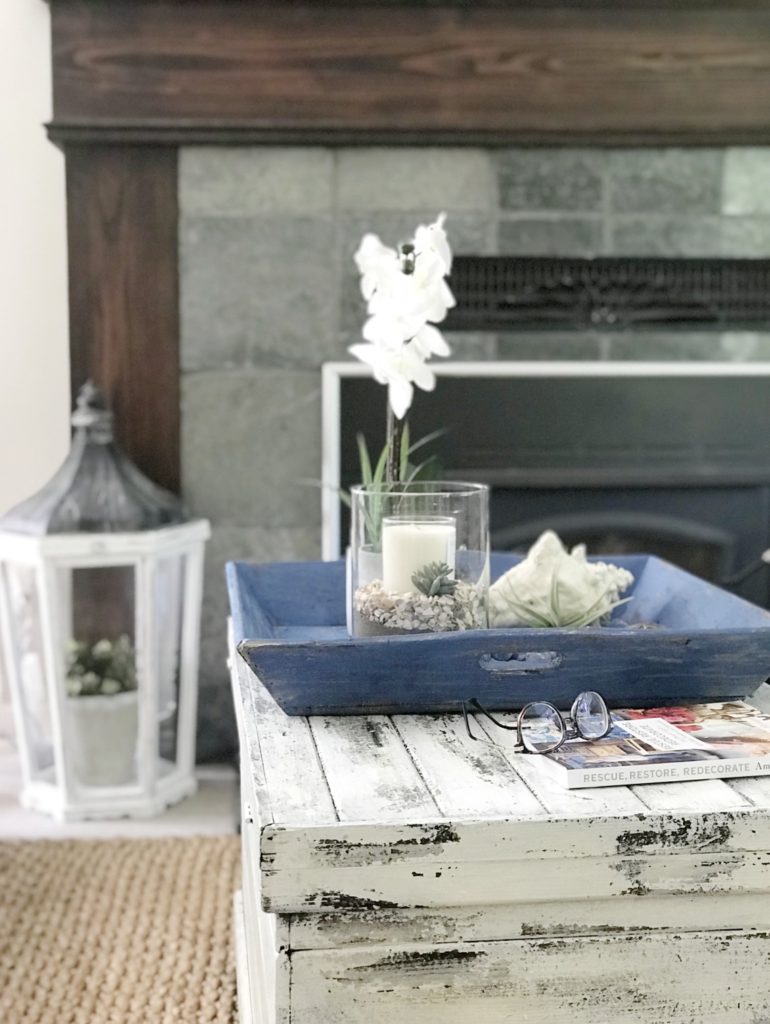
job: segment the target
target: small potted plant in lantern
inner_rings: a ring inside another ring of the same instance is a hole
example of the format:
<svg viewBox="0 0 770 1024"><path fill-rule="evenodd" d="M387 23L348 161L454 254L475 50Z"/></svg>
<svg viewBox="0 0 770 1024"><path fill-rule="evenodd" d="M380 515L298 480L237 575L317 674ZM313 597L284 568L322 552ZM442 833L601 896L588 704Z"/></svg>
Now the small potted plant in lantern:
<svg viewBox="0 0 770 1024"><path fill-rule="evenodd" d="M133 774L138 718L138 698L133 645L125 633L114 642L104 637L93 644L72 640L69 646L66 672L67 704L73 743L75 773L81 783L88 785L120 785L130 780Z"/></svg>

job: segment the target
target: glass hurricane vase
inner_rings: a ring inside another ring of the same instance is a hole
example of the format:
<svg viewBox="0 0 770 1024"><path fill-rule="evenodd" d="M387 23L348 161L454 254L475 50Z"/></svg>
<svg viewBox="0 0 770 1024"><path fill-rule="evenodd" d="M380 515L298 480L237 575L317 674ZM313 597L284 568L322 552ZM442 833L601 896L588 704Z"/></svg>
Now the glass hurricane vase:
<svg viewBox="0 0 770 1024"><path fill-rule="evenodd" d="M373 487L361 485L351 488L351 522L349 608L348 620L353 636L384 636L403 633L446 632L487 627L488 619L487 603L489 583L488 496L487 485L449 481L431 481Z"/></svg>

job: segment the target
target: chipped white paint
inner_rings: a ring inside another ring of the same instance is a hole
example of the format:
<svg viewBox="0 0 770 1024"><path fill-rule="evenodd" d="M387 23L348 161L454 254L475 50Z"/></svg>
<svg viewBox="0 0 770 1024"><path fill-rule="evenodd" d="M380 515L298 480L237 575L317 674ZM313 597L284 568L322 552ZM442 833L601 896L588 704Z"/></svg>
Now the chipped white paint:
<svg viewBox="0 0 770 1024"><path fill-rule="evenodd" d="M306 719L287 717L263 687L254 684L254 676L231 645L230 661L241 742L246 749L251 768L246 782L253 786L256 811L262 823L291 822L295 825L316 823L325 820L337 820L327 783L316 752L315 744Z"/></svg>
<svg viewBox="0 0 770 1024"><path fill-rule="evenodd" d="M418 821L439 816L437 805L404 746L392 721L386 716L316 717L308 719L331 795L340 820Z"/></svg>
<svg viewBox="0 0 770 1024"><path fill-rule="evenodd" d="M707 931L714 927L716 901L711 893L692 896L658 897L628 897L597 901L526 902L508 905L343 912L293 915L290 919L290 943L292 951L308 949L330 949L353 945L392 943L396 945L421 944L441 945L464 942L511 940L536 937L553 938L579 935L630 934L654 931ZM766 930L770 919L770 896L748 894L719 898L719 924L726 929Z"/></svg>
<svg viewBox="0 0 770 1024"><path fill-rule="evenodd" d="M286 718L235 653L230 653L240 734L244 815L243 924L254 1024L458 1024L474 1018L485 1024L611 1024L632 1019L637 1024L770 1024L770 779L679 783L663 786L567 791L537 771L537 758L514 753L509 734L478 721L473 728L486 741L470 741L460 717Z"/></svg>
<svg viewBox="0 0 770 1024"><path fill-rule="evenodd" d="M711 854L684 853L662 857L594 857L575 860L487 861L474 864L436 859L421 862L415 859L385 868L378 862L333 872L323 868L278 873L270 891L264 890L263 904L268 910L297 913L319 910L372 908L387 909L403 906L434 907L512 904L541 892L550 900L601 899L626 896L748 893L770 893L770 868L767 853ZM296 893L302 890L307 894L297 898Z"/></svg>
<svg viewBox="0 0 770 1024"><path fill-rule="evenodd" d="M454 716L431 717L402 715L393 717L393 721L414 763L431 791L441 813L453 820L462 816L506 816L526 813L538 818L547 816L548 811L507 762L502 752L491 744L473 741L469 738L462 719Z"/></svg>
<svg viewBox="0 0 770 1024"><path fill-rule="evenodd" d="M653 784L630 787L634 794L653 812L676 812L686 809L691 812L698 808L704 812L711 812L745 808L747 803L739 791L717 779L685 783L681 782L673 782L665 784Z"/></svg>
<svg viewBox="0 0 770 1024"><path fill-rule="evenodd" d="M258 828L253 822L244 821L242 829L242 848L243 852L242 881L243 885L241 907L246 944L245 957L249 967L249 977L254 980L252 1002L258 1009L256 1024L290 1024L290 958L289 921L288 917L269 914L262 910L261 899L258 850Z"/></svg>
<svg viewBox="0 0 770 1024"><path fill-rule="evenodd" d="M236 969L238 997L239 1024L255 1024L253 1007L257 1006L257 1000L254 985L251 978L247 958L247 948L248 942L246 934L241 891L234 894L233 905L233 915Z"/></svg>
<svg viewBox="0 0 770 1024"><path fill-rule="evenodd" d="M258 1024L276 1024L277 1017L276 990L278 945L276 938L275 916L265 914L257 903L259 890L258 873L258 861L254 862L252 849L249 840L256 826L245 820L242 829L242 880L244 897L242 903L243 925L246 942L245 954L250 978L253 979L253 987Z"/></svg>
<svg viewBox="0 0 770 1024"><path fill-rule="evenodd" d="M440 947L384 945L297 953L293 959L292 1024L437 1024L577 1024L607 1024L614 1021L641 1024L764 1024L769 1018L768 937L718 931L700 934L668 934L483 942Z"/></svg>

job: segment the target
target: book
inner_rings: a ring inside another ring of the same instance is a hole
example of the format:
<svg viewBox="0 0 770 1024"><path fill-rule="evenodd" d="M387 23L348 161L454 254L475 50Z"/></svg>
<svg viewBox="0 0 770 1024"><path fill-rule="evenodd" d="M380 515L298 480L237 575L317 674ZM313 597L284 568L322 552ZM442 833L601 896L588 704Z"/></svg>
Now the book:
<svg viewBox="0 0 770 1024"><path fill-rule="evenodd" d="M743 701L664 708L612 710L612 730L599 741L568 740L556 751L538 756L544 768L568 788L579 788L756 776L770 774L770 718Z"/></svg>

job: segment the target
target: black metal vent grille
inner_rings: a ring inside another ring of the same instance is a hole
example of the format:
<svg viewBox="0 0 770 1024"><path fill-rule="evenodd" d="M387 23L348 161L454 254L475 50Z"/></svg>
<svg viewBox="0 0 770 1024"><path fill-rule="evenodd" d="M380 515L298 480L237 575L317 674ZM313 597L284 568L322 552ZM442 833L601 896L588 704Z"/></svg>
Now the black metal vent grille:
<svg viewBox="0 0 770 1024"><path fill-rule="evenodd" d="M710 329L757 329L770 327L770 259L615 257L578 258L457 256L454 262L450 282L458 303L444 325L447 330L591 329L600 330L650 329L663 327Z"/></svg>

